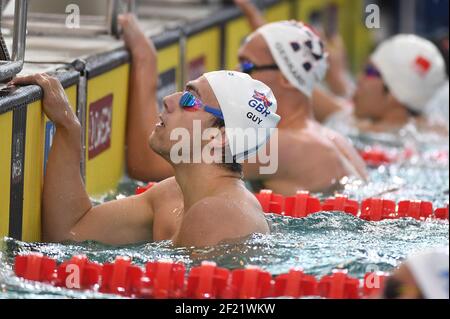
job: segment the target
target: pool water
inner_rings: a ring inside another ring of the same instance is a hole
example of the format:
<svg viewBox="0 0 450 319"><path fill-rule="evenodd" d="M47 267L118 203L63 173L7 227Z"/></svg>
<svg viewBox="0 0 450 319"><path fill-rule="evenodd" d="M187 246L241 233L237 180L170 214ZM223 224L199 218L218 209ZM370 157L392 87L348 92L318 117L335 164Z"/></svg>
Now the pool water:
<svg viewBox="0 0 450 319"><path fill-rule="evenodd" d="M189 268L198 265L204 260L215 261L219 266L234 269L252 265L259 266L275 275L287 272L294 267L303 267L306 273L321 277L336 268L348 269L350 275L359 278L372 271L391 271L411 253L434 247L449 246L449 221L433 220L422 222L411 219L387 220L379 222L367 222L347 214L333 212L315 214L303 219L296 219L267 214L268 220L272 223L273 231L270 235L255 235L244 243L199 249L174 248L170 241L119 247L106 246L95 242L57 244L35 243L26 243L7 238L0 239L0 298L118 298L117 296L105 295L93 292L79 292L25 281L16 277L12 270L14 258L17 254L39 252L63 262L76 254L86 254L91 260L103 263L113 261L116 256L130 256L136 264L142 265L149 261L164 259L171 259L182 262ZM413 146L419 156L414 156L395 164L370 169L370 183L365 184L358 180L346 179L342 181L344 194L359 201L366 198L380 196L397 201L408 199L415 199L432 201L435 208L447 206L449 199L449 169L448 156L442 156L448 153L448 138L434 143L417 140ZM360 147L376 144L391 152L399 152L405 145L385 137L374 136L370 138L362 135L351 139ZM138 183L125 179L121 184L117 193L111 193L94 201L98 203L132 194ZM323 199L329 195L315 194ZM441 157L436 155L439 150Z"/></svg>

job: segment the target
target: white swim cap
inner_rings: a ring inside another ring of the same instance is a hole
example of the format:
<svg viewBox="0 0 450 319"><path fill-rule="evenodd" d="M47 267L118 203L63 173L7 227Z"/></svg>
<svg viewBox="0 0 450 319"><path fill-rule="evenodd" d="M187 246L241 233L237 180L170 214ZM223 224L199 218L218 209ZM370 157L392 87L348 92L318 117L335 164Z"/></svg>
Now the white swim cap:
<svg viewBox="0 0 450 319"><path fill-rule="evenodd" d="M266 144L281 118L275 113L277 110L277 102L271 89L266 85L259 81L253 79L248 75L243 73L232 71L218 71L204 74L212 89L220 105L224 118L226 132L229 143L231 153L236 161L242 161L258 151L258 149Z"/></svg>
<svg viewBox="0 0 450 319"><path fill-rule="evenodd" d="M274 59L283 74L290 82L295 87L308 97L311 97L313 90L317 83L321 82L325 76L328 68L327 55L324 49L324 44L311 28L297 21L283 21L265 25L258 30L262 35L267 43Z"/></svg>
<svg viewBox="0 0 450 319"><path fill-rule="evenodd" d="M444 59L439 51L434 44L427 40L415 35L397 35L383 42L375 51L371 56L371 60L383 76L385 83L394 97L408 108L416 112L422 112L429 101L438 90L445 83L446 77L446 71Z"/></svg>
<svg viewBox="0 0 450 319"><path fill-rule="evenodd" d="M406 263L412 274L423 295L427 299L449 299L449 248L447 247L442 249L432 250L425 252L416 254L410 257L406 262Z"/></svg>

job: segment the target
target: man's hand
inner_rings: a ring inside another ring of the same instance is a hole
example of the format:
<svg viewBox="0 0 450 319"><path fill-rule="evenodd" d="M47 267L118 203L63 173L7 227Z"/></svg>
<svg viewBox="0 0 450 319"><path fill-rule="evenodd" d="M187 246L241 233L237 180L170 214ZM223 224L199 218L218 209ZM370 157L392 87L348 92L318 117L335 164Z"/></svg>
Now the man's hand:
<svg viewBox="0 0 450 319"><path fill-rule="evenodd" d="M347 54L344 41L341 36L337 34L332 37L326 39L326 48L329 55L328 59L329 63L329 67L327 75L326 80L329 86L333 93L339 96L346 97L350 96L353 90L352 85L347 79L346 75L348 71L347 60Z"/></svg>
<svg viewBox="0 0 450 319"><path fill-rule="evenodd" d="M146 37L143 31L140 27L137 19L135 15L129 13L118 16L119 23L123 30L123 37L126 46L131 53L134 59L149 58L155 60L157 54L154 45L150 39Z"/></svg>
<svg viewBox="0 0 450 319"><path fill-rule="evenodd" d="M44 73L45 74L38 74L14 78L9 84L12 85L37 85L41 87L43 91L43 106L44 112L51 121L58 127L66 128L75 125L80 125L78 120L71 108L65 91L58 79L49 75Z"/></svg>
<svg viewBox="0 0 450 319"><path fill-rule="evenodd" d="M234 0L235 5L239 7L244 14L248 21L253 31L255 31L259 28L266 24L265 18L264 17L262 13L254 3L250 0Z"/></svg>

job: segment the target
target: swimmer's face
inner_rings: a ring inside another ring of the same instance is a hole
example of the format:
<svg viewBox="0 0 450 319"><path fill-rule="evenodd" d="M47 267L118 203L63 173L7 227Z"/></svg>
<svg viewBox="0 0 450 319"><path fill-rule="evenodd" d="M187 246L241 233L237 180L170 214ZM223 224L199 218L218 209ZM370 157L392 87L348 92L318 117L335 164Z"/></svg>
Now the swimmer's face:
<svg viewBox="0 0 450 319"><path fill-rule="evenodd" d="M248 37L246 41L242 46L239 51L238 57L240 62L250 62L257 66L267 66L276 64L274 59L266 42L261 34L257 32L255 32ZM278 70L258 70L251 73L251 77L268 85L277 97L279 95L281 90L280 85L280 81L284 75Z"/></svg>
<svg viewBox="0 0 450 319"><path fill-rule="evenodd" d="M364 119L378 120L382 118L385 113L389 110L389 92L382 79L381 75L377 75L376 67L369 63L365 71L359 76L358 81L357 89L354 96L354 101L355 107L354 111L357 118ZM373 70L370 72L367 70Z"/></svg>
<svg viewBox="0 0 450 319"><path fill-rule="evenodd" d="M164 109L160 116L161 122L157 124L155 129L151 135L149 141L150 146L154 151L162 156L167 160L170 160L170 153L174 145L180 145L181 140L183 145L189 143L190 147L184 149L193 150L192 144L194 133L198 133L202 134L204 130L211 127L215 121L215 117L209 113L202 110L194 111L189 111L180 106L180 100L183 92L179 92L166 97L163 101ZM188 91L203 102L203 104L220 110L219 104L206 78L203 76L198 79L188 83L185 90ZM202 142L202 147L209 142L206 140ZM171 134L175 135L172 141ZM193 129L196 124L196 130ZM189 138L184 138L185 135ZM183 134L183 137L179 137Z"/></svg>

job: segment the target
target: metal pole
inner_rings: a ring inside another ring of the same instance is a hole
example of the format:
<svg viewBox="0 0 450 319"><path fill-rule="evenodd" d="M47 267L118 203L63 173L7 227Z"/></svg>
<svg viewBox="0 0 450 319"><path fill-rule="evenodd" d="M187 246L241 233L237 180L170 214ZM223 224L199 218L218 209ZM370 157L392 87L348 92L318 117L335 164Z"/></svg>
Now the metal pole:
<svg viewBox="0 0 450 319"><path fill-rule="evenodd" d="M76 59L72 64L75 70L80 73L79 81L77 89L77 116L82 128L81 132L81 136L82 154L80 166L80 172L82 179L85 184L86 181L86 132L87 118L86 120L87 112L87 97L88 89L87 84L88 80L88 76L86 68L86 62L80 59Z"/></svg>
<svg viewBox="0 0 450 319"><path fill-rule="evenodd" d="M108 7L109 17L107 18L107 22L109 26L110 33L116 37L116 38L120 38L121 32L120 27L118 23L118 15L121 14L121 4L123 4L123 0L110 0L109 3L109 9ZM133 13L135 12L136 5L134 0L125 0L126 2L126 12Z"/></svg>
<svg viewBox="0 0 450 319"><path fill-rule="evenodd" d="M27 0L16 0L15 5L14 31L14 33L12 48L12 61L23 61L25 57L26 38L27 26L27 18L28 4Z"/></svg>
<svg viewBox="0 0 450 319"><path fill-rule="evenodd" d="M180 89L184 88L185 85L187 81L188 74L187 57L186 58L187 52L187 36L184 29L182 27L180 31L179 48L179 55L180 73L181 71L180 78Z"/></svg>
<svg viewBox="0 0 450 319"><path fill-rule="evenodd" d="M128 12L131 13L136 13L136 4L135 0L127 0L128 4Z"/></svg>
<svg viewBox="0 0 450 319"><path fill-rule="evenodd" d="M400 3L400 33L415 33L416 29L416 0L401 0Z"/></svg>

